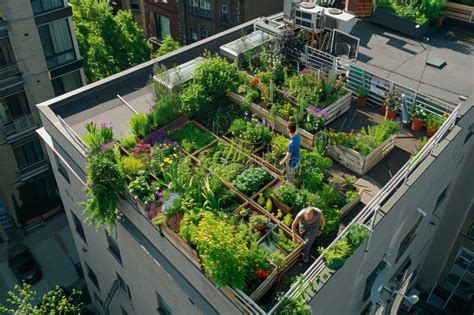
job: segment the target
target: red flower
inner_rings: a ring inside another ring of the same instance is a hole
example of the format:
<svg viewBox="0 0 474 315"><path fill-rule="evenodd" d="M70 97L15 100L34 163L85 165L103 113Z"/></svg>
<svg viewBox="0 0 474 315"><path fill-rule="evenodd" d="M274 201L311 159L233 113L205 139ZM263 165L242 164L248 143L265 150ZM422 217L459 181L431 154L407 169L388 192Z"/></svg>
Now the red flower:
<svg viewBox="0 0 474 315"><path fill-rule="evenodd" d="M256 272L256 276L259 278L265 279L266 278L269 276L269 272L264 270L257 270Z"/></svg>

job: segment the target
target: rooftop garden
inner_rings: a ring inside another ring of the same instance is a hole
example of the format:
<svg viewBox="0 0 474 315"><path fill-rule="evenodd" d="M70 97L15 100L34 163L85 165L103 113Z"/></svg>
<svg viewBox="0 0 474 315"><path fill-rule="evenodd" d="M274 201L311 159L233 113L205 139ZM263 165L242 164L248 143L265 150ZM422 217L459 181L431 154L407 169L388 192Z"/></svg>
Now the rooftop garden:
<svg viewBox="0 0 474 315"><path fill-rule="evenodd" d="M302 238L292 239L291 225L296 214L305 207L314 206L322 211L326 219L323 235L337 235L342 218L359 202L361 192L355 184L357 177L336 173L333 168L334 160L359 174L364 174L389 151L400 128L399 123L389 120L367 127L354 134L326 129L326 125L349 109L353 94L346 88L345 77L336 73L304 69L298 72L294 62L302 51L298 36L285 36L271 49L264 49L259 53L245 56L232 63L216 55L205 54L194 70L191 80L170 89L155 82L156 102L149 112L136 114L129 120L130 134L119 139L114 136L112 126L106 123L88 123L83 139L88 148L87 180L85 210L91 223L113 229L118 215L117 202L131 195L138 210L158 229L173 240L180 239L185 242L176 242L177 247L191 257L217 287L239 289L265 309L270 309L280 298L281 294L265 295L269 290L279 286L283 275L296 261L303 248ZM367 235L363 227L353 226L345 238L329 249L320 248L323 259L334 269L352 254ZM288 144L287 125L290 121L296 123L302 139L301 160L295 179L289 183L279 163L286 153ZM281 300L281 313L292 307L308 311L301 298ZM391 98L388 94L385 101L386 110L396 110ZM343 160L350 153L354 158L349 161Z"/></svg>

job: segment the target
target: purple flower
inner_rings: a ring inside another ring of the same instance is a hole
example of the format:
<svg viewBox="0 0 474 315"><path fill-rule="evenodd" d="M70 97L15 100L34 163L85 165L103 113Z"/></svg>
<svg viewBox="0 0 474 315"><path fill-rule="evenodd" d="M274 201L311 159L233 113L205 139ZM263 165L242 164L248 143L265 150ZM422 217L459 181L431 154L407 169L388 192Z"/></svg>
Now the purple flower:
<svg viewBox="0 0 474 315"><path fill-rule="evenodd" d="M105 151L110 148L114 145L114 141L110 141L106 143L100 147L100 151L103 151L101 152Z"/></svg>
<svg viewBox="0 0 474 315"><path fill-rule="evenodd" d="M165 142L169 140L165 132L166 131L160 130L159 131L152 133L150 137L150 141L152 145L155 145L157 143L161 143Z"/></svg>
<svg viewBox="0 0 474 315"><path fill-rule="evenodd" d="M101 122L100 125L101 128L106 128L111 127L112 124L109 122L110 123L106 122Z"/></svg>
<svg viewBox="0 0 474 315"><path fill-rule="evenodd" d="M168 200L164 201L164 202L161 209L163 213L167 214L167 209L171 206L173 205L175 199L179 197L179 194L173 193L169 196Z"/></svg>

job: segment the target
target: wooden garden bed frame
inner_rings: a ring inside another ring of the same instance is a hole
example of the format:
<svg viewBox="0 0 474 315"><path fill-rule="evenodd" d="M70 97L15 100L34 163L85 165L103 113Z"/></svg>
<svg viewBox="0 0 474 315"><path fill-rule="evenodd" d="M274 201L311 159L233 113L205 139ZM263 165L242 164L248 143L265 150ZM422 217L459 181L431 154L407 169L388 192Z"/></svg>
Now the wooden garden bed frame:
<svg viewBox="0 0 474 315"><path fill-rule="evenodd" d="M342 115L349 110L352 100L352 92L348 91L345 95L332 104L323 109L328 112L328 116L326 119L326 124L330 123ZM250 111L258 116L262 119L270 120L275 124L275 130L282 134L289 136L287 130L288 121L282 118L277 116L272 119L270 119L270 112L255 103L251 103L250 107ZM319 132L313 134L303 129L298 127L297 130L301 137L301 145L308 149L313 149L314 139L318 136ZM238 105L242 104L244 97L231 91L229 98Z"/></svg>
<svg viewBox="0 0 474 315"><path fill-rule="evenodd" d="M231 140L218 137L196 121L190 120L184 115L167 125L154 132L165 132L177 130L189 122L193 123L201 129L213 135L216 139L209 144L192 153L182 150L183 154L191 158L194 163L201 163L197 157L200 153L221 141L236 148L243 154L248 157L250 164L254 164L265 169L271 175L272 180L257 192L251 196L246 196L229 183L221 179L223 186L235 192L238 199L242 202L238 208L234 211L234 215L238 214L244 207L250 208L252 212L256 212L269 218L272 223L279 228L283 229L285 235L291 239L291 230L271 214L261 207L253 200L259 193L264 191L273 185L278 179L277 175L251 156L242 151ZM128 190L126 193L126 201L133 203L138 210L147 220L151 224L179 250L200 270L205 271L200 262L199 255L196 250L189 244L176 232L165 224L158 226L154 225L148 217L144 202L134 197ZM289 268L298 258L304 246L302 238L298 237L299 245L296 249L285 257L285 267L279 267L271 263L274 268L266 279L249 296L252 300L257 301L270 289L281 274ZM223 288L222 291L230 298L236 299L234 288ZM151 134L142 140L146 143L150 143ZM119 148L123 155L129 155L129 152L122 148ZM207 278L212 282L212 278Z"/></svg>
<svg viewBox="0 0 474 315"><path fill-rule="evenodd" d="M339 163L358 174L363 175L366 173L376 165L387 155L388 155L395 146L397 135L392 135L378 147L366 156L362 156L359 152L341 145L336 145L329 142L327 150L327 154Z"/></svg>

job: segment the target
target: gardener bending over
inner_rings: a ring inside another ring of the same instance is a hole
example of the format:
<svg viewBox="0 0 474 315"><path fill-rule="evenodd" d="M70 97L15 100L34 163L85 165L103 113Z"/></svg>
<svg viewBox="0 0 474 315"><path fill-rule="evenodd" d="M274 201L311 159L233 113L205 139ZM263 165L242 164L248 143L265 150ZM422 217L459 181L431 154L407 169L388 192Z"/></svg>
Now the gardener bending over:
<svg viewBox="0 0 474 315"><path fill-rule="evenodd" d="M296 131L296 126L294 122L289 122L287 128L289 135L291 139L290 139L286 156L279 162L280 166L286 164L287 181L292 182L298 167L300 159L300 135Z"/></svg>
<svg viewBox="0 0 474 315"><path fill-rule="evenodd" d="M304 239L305 243L303 251L303 263L306 263L308 261L311 248L317 236L320 236L324 228L325 224L325 218L321 210L315 207L307 207L300 211L297 215L292 225L293 242L297 242L296 235L296 230L298 225L300 236Z"/></svg>

